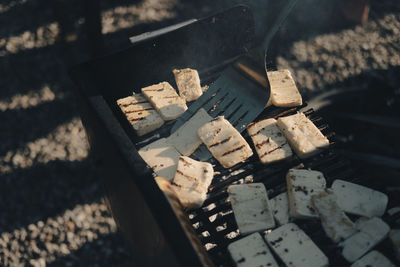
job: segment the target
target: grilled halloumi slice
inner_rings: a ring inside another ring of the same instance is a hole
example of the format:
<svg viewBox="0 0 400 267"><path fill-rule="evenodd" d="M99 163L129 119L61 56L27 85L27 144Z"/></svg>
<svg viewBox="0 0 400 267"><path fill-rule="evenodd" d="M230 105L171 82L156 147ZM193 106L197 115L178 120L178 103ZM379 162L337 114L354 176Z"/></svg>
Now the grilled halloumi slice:
<svg viewBox="0 0 400 267"><path fill-rule="evenodd" d="M223 167L228 168L233 166L240 162L243 162L254 154L253 153L249 145L246 141L240 134L223 116L219 116L204 125L198 129L198 136L207 147L213 156L220 162Z"/></svg>
<svg viewBox="0 0 400 267"><path fill-rule="evenodd" d="M276 229L269 233L266 233L264 237L269 245L285 264L286 266L305 267L322 267L329 266L329 262L327 257L324 254L304 232L294 223L288 223Z"/></svg>
<svg viewBox="0 0 400 267"><path fill-rule="evenodd" d="M327 190L317 195L312 195L312 203L314 207L318 213L324 230L328 237L337 243L342 241L346 239L357 232L357 230L354 224L345 214L340 208L337 203L337 198L332 191Z"/></svg>
<svg viewBox="0 0 400 267"><path fill-rule="evenodd" d="M195 100L201 96L203 92L200 83L200 79L197 70L187 68L183 69L174 69L173 72L180 96L184 99L189 102Z"/></svg>
<svg viewBox="0 0 400 267"><path fill-rule="evenodd" d="M284 70L272 71L268 71L267 74L271 89L271 101L274 106L281 107L287 107L302 106L302 97L289 70L285 69Z"/></svg>
<svg viewBox="0 0 400 267"><path fill-rule="evenodd" d="M371 189L366 187L342 180L339 179L334 181L332 185L332 189L337 197L339 207L346 212L357 215L369 217L378 216L382 216L386 209L388 202L388 198L386 194Z"/></svg>
<svg viewBox="0 0 400 267"><path fill-rule="evenodd" d="M165 123L159 114L142 94L135 94L137 95L130 96L117 100L117 104L125 115L128 120L139 137L159 128Z"/></svg>
<svg viewBox="0 0 400 267"><path fill-rule="evenodd" d="M171 182L174 187L177 194L183 206L193 208L201 207L206 198L209 185L210 185L214 174L212 165L210 163L197 161L185 156L180 156L174 179Z"/></svg>
<svg viewBox="0 0 400 267"><path fill-rule="evenodd" d="M320 149L329 146L329 141L312 122L302 113L298 113L293 115L285 117L278 118L277 123L278 126L282 131L293 149L300 158L304 158L312 155L319 152Z"/></svg>
<svg viewBox="0 0 400 267"><path fill-rule="evenodd" d="M261 162L264 164L270 163L288 158L293 155L290 147L285 137L277 125L277 121L272 118L250 124L247 128L248 133L252 140L257 153Z"/></svg>
<svg viewBox="0 0 400 267"><path fill-rule="evenodd" d="M395 267L395 265L381 253L375 250L373 250L352 264L351 267Z"/></svg>
<svg viewBox="0 0 400 267"><path fill-rule="evenodd" d="M240 233L244 235L255 232L268 229L275 227L275 223L265 187L262 183L254 183L252 184L232 185L228 187L229 197L232 207L235 219L237 223Z"/></svg>
<svg viewBox="0 0 400 267"><path fill-rule="evenodd" d="M259 233L254 233L247 236L228 245L228 250L234 262L237 267L262 266L279 267L275 260L267 245Z"/></svg>
<svg viewBox="0 0 400 267"><path fill-rule="evenodd" d="M312 196L320 193L325 190L326 186L326 182L324 177L322 173L317 171L308 170L300 169L290 169L286 175L287 187L289 203L289 211L290 217L297 218L314 218L318 217L318 213L313 207L311 201Z"/></svg>
<svg viewBox="0 0 400 267"><path fill-rule="evenodd" d="M151 103L159 113L164 120L171 120L179 118L187 109L187 107L184 99L183 99L178 95L173 87L167 82L163 82L143 88L141 90L143 94Z"/></svg>
<svg viewBox="0 0 400 267"><path fill-rule="evenodd" d="M287 194L287 192L284 192L269 200L272 208L274 217L277 224L282 225L283 225L289 222L289 202Z"/></svg>
<svg viewBox="0 0 400 267"><path fill-rule="evenodd" d="M171 145L167 143L165 138L162 138L144 147L138 151L139 154L143 159L153 170L157 175L163 177L168 180L174 178L178 162L180 155L178 151Z"/></svg>
<svg viewBox="0 0 400 267"><path fill-rule="evenodd" d="M379 218L375 217L363 222L358 225L359 232L351 236L342 243L343 249L342 254L345 259L350 262L354 262L363 255L384 239L385 239L390 230L389 226Z"/></svg>
<svg viewBox="0 0 400 267"><path fill-rule="evenodd" d="M213 119L205 110L201 108L191 118L169 137L167 141L175 147L182 155L187 156L191 155L201 144L202 142L199 137L197 133L198 129L206 123Z"/></svg>

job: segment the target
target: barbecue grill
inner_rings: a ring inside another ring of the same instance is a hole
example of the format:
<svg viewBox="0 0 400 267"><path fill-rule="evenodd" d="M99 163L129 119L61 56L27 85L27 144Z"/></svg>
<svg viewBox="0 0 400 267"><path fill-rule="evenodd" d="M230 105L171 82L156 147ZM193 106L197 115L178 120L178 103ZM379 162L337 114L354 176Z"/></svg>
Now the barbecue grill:
<svg viewBox="0 0 400 267"><path fill-rule="evenodd" d="M172 69L189 67L198 70L203 85L207 85L217 78L219 73L240 54L246 53L254 44L254 25L251 11L246 6L238 6L203 19L190 21L172 29L142 36L136 39L130 48L116 53L81 64L73 68L70 73L78 88L77 93L81 111L81 115L99 171L99 181L104 187L107 202L120 230L130 243L138 266L231 266L232 262L226 249L227 245L241 237L233 215L226 188L233 183L254 182L261 182L265 184L270 198L286 190L285 175L289 168L303 167L323 171L329 187L334 179L348 179L354 174L350 164L335 153L334 134L323 119L305 105L297 108L286 108L268 107L256 120L293 114L300 110L304 112L330 140L330 146L319 154L306 160L302 160L295 156L285 161L265 166L260 163L255 154L249 160L230 169L225 169L215 161L210 161L217 166L214 169L217 173L209 190L209 195L202 208L184 212L176 199L166 197L154 180L152 172L138 154L139 149L159 138L168 136L173 123L167 123L157 131L138 137L116 104L116 100L139 91L143 87L162 81L173 83ZM328 257L332 266L345 266L349 265L341 255L340 251L326 236L318 220L295 221L303 229ZM397 263L388 241L384 241L376 248ZM396 225L400 213L384 218L392 227ZM252 144L248 135L244 135L248 143ZM364 184L369 182L363 181L355 181Z"/></svg>

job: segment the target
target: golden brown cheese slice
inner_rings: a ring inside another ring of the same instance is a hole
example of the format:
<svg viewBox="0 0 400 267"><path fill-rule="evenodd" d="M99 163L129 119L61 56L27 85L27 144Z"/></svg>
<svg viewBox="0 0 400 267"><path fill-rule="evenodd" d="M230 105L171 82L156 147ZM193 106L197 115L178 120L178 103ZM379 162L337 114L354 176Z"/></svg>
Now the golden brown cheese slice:
<svg viewBox="0 0 400 267"><path fill-rule="evenodd" d="M207 196L208 187L211 183L214 174L212 165L210 163L197 161L185 156L181 156L179 159L177 168L174 179L171 182L181 202L184 207L192 208L196 208L201 207Z"/></svg>
<svg viewBox="0 0 400 267"><path fill-rule="evenodd" d="M167 82L161 82L161 83L149 86L141 89L141 90L144 95L151 103L159 113L164 120L171 120L179 118L187 109L187 107L184 99L183 99L178 95L173 87Z"/></svg>
<svg viewBox="0 0 400 267"><path fill-rule="evenodd" d="M302 106L302 97L289 70L285 69L283 70L273 71L269 71L267 74L270 83L271 91L271 101L274 106L281 107L285 107Z"/></svg>
<svg viewBox="0 0 400 267"><path fill-rule="evenodd" d="M143 95L139 94L135 94L137 95L130 96L117 100L117 103L139 137L159 128L165 123L158 113Z"/></svg>
<svg viewBox="0 0 400 267"><path fill-rule="evenodd" d="M202 126L198 131L198 136L207 147L213 156L220 162L223 167L228 168L233 166L248 159L253 153L249 145L236 129L222 116L219 116Z"/></svg>
<svg viewBox="0 0 400 267"><path fill-rule="evenodd" d="M276 120L272 118L253 123L248 126L247 130L252 140L257 153L261 162L264 164L270 163L288 158L293 155L290 147L284 135L278 127Z"/></svg>
<svg viewBox="0 0 400 267"><path fill-rule="evenodd" d="M199 75L197 71L189 68L184 68L186 69L174 69L173 72L180 96L189 102L195 100L201 96L203 92L202 88L201 88Z"/></svg>
<svg viewBox="0 0 400 267"><path fill-rule="evenodd" d="M312 155L319 152L321 148L327 147L329 145L329 141L313 123L313 122L306 117L303 113L298 113L293 115L285 117L278 118L277 123L278 127L281 129L289 143L299 157L304 158Z"/></svg>

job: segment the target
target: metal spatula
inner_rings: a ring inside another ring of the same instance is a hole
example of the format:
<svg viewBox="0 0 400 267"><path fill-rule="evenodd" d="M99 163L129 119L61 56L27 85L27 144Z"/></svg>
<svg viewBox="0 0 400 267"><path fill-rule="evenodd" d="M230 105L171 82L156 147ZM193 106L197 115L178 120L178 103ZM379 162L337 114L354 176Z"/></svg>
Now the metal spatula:
<svg viewBox="0 0 400 267"><path fill-rule="evenodd" d="M171 129L171 133L174 132L187 121L201 108L205 109L209 113L211 117L224 116L240 133L244 130L248 124L252 122L264 109L269 101L270 95L270 86L266 74L266 56L268 47L271 40L298 0L288 0L268 31L266 37L258 48L240 57L230 66L225 69L220 76L201 97L197 99L177 121ZM203 161L210 159L212 156L204 145L194 152L192 156Z"/></svg>

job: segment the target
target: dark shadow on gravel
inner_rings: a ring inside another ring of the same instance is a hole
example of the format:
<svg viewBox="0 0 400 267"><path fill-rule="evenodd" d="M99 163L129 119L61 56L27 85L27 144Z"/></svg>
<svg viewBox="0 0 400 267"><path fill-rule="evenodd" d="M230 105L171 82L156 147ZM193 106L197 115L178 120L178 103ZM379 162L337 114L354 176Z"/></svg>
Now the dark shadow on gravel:
<svg viewBox="0 0 400 267"><path fill-rule="evenodd" d="M51 1L39 0L35 0L31 1L28 1L22 4L15 5L5 12L0 14L0 25L9 25L9 27L0 28L0 38L23 34L25 31L30 30L34 31L38 28L53 22L58 22L62 23L64 22L73 24L84 15L84 1L74 0L55 0ZM102 11L114 8L120 6L124 6L136 4L140 4L141 0L115 0L111 1L101 1L101 7ZM19 18L17 23L9 23L13 18Z"/></svg>
<svg viewBox="0 0 400 267"><path fill-rule="evenodd" d="M121 237L119 233L113 233L111 234L103 235L99 238L91 242L85 243L80 249L73 251L69 254L58 258L53 262L47 263L46 267L71 266L118 266L135 267L131 254L126 250L118 248L113 250L114 243L121 243Z"/></svg>
<svg viewBox="0 0 400 267"><path fill-rule="evenodd" d="M3 130L3 126L0 126L1 131L0 132L0 140L7 140L7 142L0 142L0 156L4 156L7 151L16 149L23 146L29 142L45 136L54 130L58 126L69 121L78 115L76 111L71 104L71 98L67 98L65 99L59 99L44 103L37 106L25 109L9 110L0 113L0 122L7 122L7 128Z"/></svg>
<svg viewBox="0 0 400 267"><path fill-rule="evenodd" d="M47 218L62 214L67 209L72 209L75 205L89 203L100 200L102 193L99 187L92 160L89 158L82 161L71 162L61 161L54 161L44 164L35 164L32 168L14 170L12 173L0 177L1 184L0 189L0 209L2 214L0 217L0 232L10 232L21 227L25 227L32 223L35 223L41 220L45 222Z"/></svg>

